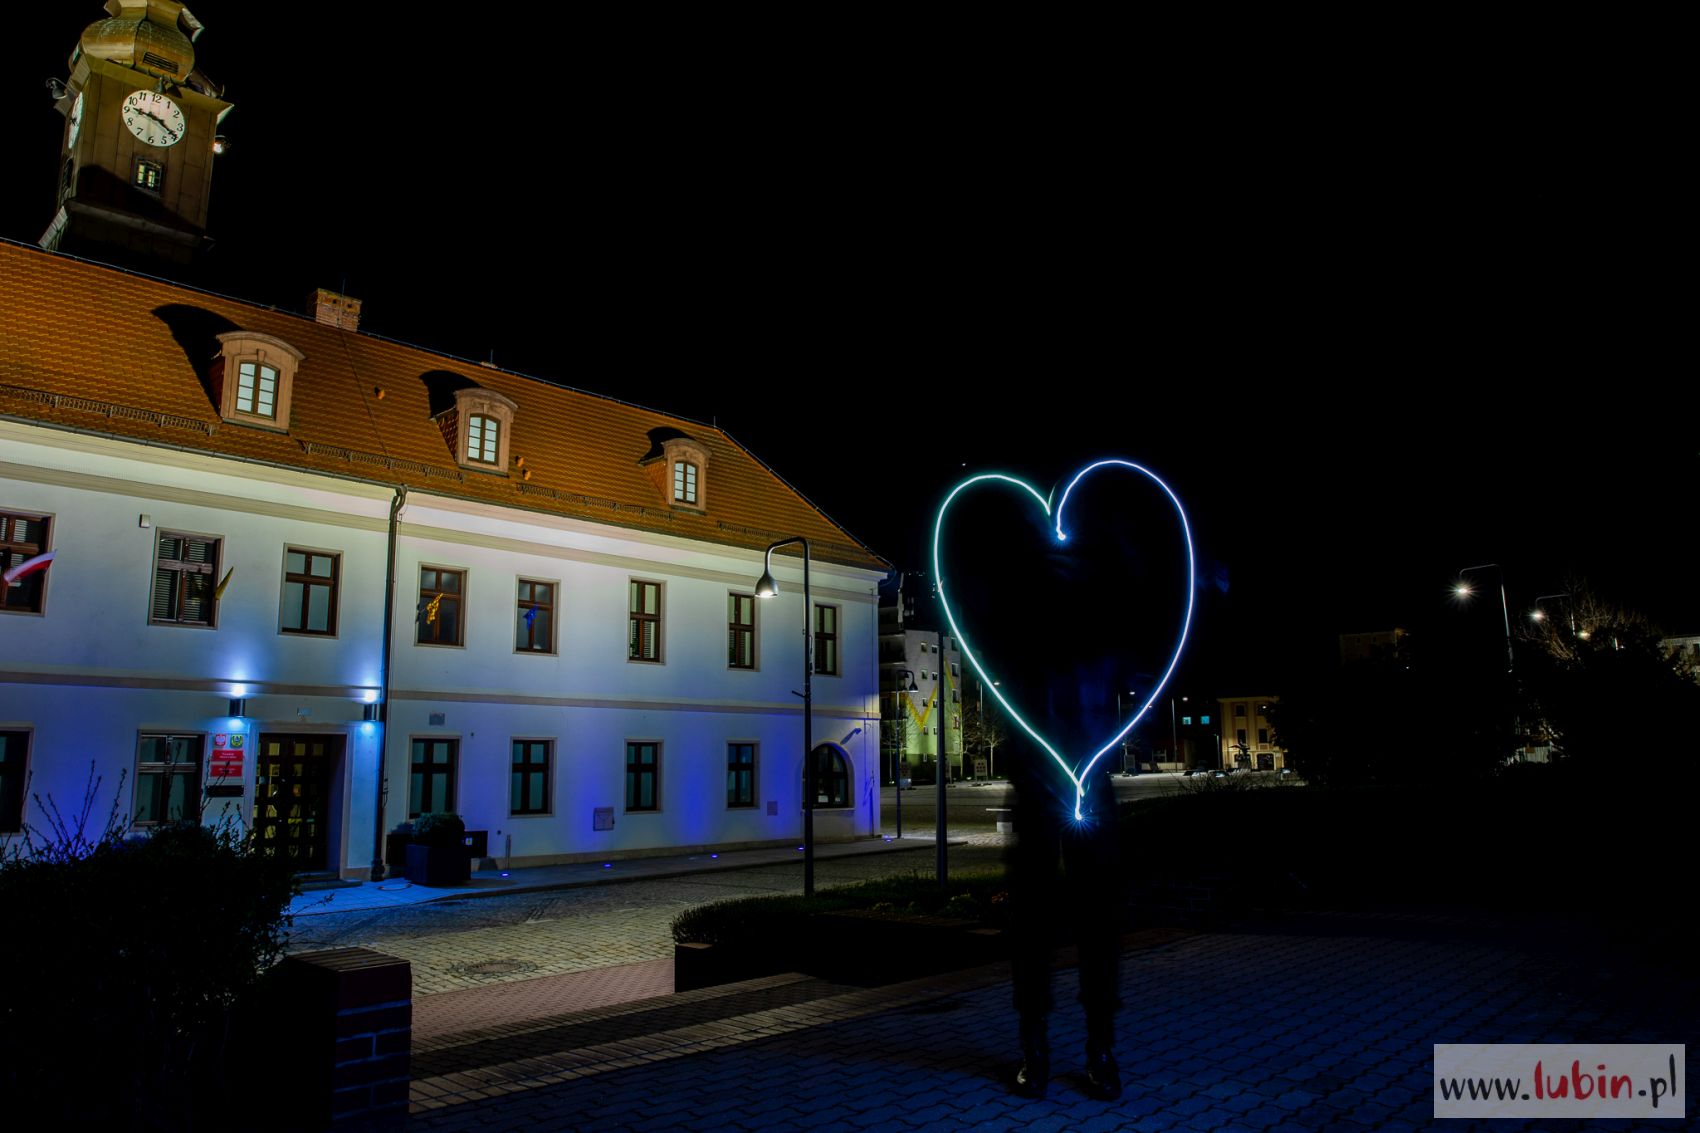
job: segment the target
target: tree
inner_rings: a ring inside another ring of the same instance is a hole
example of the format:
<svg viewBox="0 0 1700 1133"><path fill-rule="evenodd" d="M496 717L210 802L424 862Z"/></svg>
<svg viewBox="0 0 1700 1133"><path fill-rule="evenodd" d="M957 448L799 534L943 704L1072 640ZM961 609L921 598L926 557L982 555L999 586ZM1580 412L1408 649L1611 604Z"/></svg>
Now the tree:
<svg viewBox="0 0 1700 1133"><path fill-rule="evenodd" d="M977 699L966 704L962 719L964 754L986 752L989 773L995 775L995 752L998 745L1006 741L1007 735L1003 719L995 704L988 709L982 700Z"/></svg>

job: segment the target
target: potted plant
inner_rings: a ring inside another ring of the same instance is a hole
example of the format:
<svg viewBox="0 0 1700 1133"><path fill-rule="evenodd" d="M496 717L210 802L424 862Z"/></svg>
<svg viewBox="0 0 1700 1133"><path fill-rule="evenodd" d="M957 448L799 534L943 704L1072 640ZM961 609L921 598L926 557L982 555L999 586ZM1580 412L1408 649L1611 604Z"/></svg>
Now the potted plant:
<svg viewBox="0 0 1700 1133"><path fill-rule="evenodd" d="M427 813L414 820L412 838L407 846L405 876L415 884L437 887L464 883L470 881L470 861L464 844L465 826L460 816L450 813Z"/></svg>

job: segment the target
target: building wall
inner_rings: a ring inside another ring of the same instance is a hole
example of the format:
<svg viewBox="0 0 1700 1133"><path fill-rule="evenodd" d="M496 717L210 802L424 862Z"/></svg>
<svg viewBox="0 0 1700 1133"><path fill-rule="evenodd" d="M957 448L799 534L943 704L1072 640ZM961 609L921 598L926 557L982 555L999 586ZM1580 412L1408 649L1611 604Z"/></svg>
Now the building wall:
<svg viewBox="0 0 1700 1133"><path fill-rule="evenodd" d="M330 798L334 870L360 876L372 860L379 751L386 760L384 830L406 817L410 739L435 735L459 741L455 808L502 853L510 836L515 864L675 847L790 841L801 834L801 707L803 611L799 560L774 556L781 596L756 604L757 669L727 667L727 592L753 593L761 553L485 504L414 494L402 512L398 546L389 735L363 712L380 693L389 489L35 426L0 422L0 510L51 515L55 562L47 573L44 614L0 614L0 728L30 730L30 793L73 811L94 768L97 821L117 791L121 810L132 808L137 735L152 731L248 734L313 733L341 738ZM865 836L878 830L877 572L814 562L813 600L839 607L841 674L814 676L814 742L841 742L850 766L851 808L815 812L819 838ZM161 530L219 537L219 574L234 568L213 628L148 624L155 544ZM338 630L332 638L279 633L285 546L339 553ZM414 644L420 564L466 570L464 646ZM550 815L509 816L510 739L554 741ZM555 655L520 653L513 648L517 578L558 581ZM635 577L663 584L662 663L627 661L627 582ZM653 813L624 812L625 743L629 738L661 742L660 807ZM726 743L757 743L756 807L726 808ZM256 757L249 754L239 800L212 799L206 817L251 817ZM595 808L613 807L613 829L593 830ZM29 796L23 820L40 828L46 816ZM228 698L246 697L243 718L230 719Z"/></svg>
<svg viewBox="0 0 1700 1133"><path fill-rule="evenodd" d="M1244 730L1251 769L1281 769L1286 766L1284 750L1275 744L1273 728L1267 716L1267 708L1278 698L1271 696L1220 698L1222 759L1227 770L1239 766L1239 733Z"/></svg>

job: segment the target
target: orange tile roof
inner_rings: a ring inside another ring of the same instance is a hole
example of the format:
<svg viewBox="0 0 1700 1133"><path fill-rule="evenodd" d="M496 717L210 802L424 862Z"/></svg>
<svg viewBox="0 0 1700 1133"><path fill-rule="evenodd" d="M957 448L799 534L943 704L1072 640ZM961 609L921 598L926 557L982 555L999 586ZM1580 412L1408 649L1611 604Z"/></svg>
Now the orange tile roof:
<svg viewBox="0 0 1700 1133"><path fill-rule="evenodd" d="M755 550L798 533L810 539L814 558L882 570L890 565L833 522L723 431L715 427L257 306L0 240L0 415L374 483L393 485ZM233 326L279 337L302 351L288 435L224 422L188 351L216 352L216 334ZM530 481L460 470L431 413L424 375L449 371L517 402L510 450L533 474ZM650 429L675 427L707 448L706 514L672 508L638 460L651 449Z"/></svg>

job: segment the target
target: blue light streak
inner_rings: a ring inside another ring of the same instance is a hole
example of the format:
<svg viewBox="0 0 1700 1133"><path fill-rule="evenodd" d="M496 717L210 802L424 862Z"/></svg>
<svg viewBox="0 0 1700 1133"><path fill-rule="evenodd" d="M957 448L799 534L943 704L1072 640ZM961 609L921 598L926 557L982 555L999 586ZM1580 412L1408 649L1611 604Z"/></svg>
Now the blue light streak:
<svg viewBox="0 0 1700 1133"><path fill-rule="evenodd" d="M1055 536L1059 543L1067 543L1068 535L1063 522L1067 501L1074 488L1087 475L1101 468L1120 467L1142 474L1158 486L1169 499L1180 522L1187 552L1186 613L1165 672L1133 717L1076 769L1016 710L970 646L949 603L940 555L943 522L950 505L962 491L984 481L996 481L1018 487L1031 495L1049 517L1053 516L1050 501L1022 479L999 473L985 473L971 477L952 489L940 506L935 519L932 549L933 571L945 615L961 651L1011 719L1053 759L1076 787L1075 820L1083 820L1082 805L1090 772L1103 755L1117 746L1156 703L1178 664L1193 618L1196 583L1196 560L1190 526L1183 506L1171 488L1151 470L1129 460L1108 459L1095 462L1078 471L1065 488L1054 512Z"/></svg>

